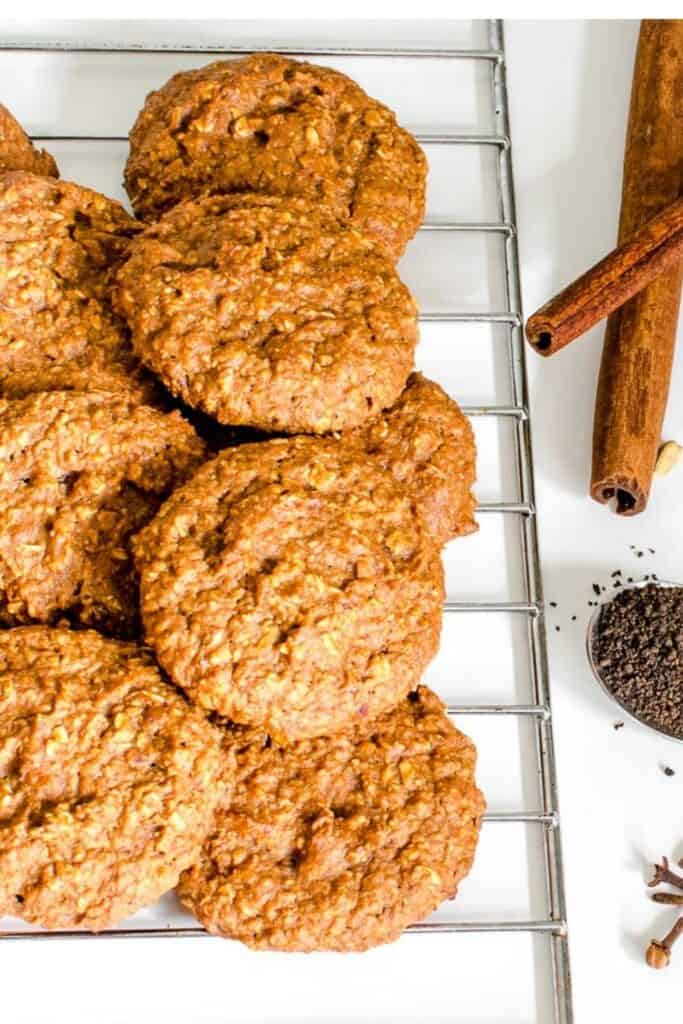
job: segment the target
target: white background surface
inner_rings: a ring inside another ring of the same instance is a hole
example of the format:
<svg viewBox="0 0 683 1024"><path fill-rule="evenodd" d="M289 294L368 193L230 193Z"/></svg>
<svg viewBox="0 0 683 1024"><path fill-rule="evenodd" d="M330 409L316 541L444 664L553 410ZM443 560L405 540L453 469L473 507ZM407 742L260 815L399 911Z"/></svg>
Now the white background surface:
<svg viewBox="0 0 683 1024"><path fill-rule="evenodd" d="M592 581L607 584L611 571L620 568L635 577L654 570L660 577L683 581L683 472L656 482L648 511L636 519L620 519L587 498L594 391L603 331L599 328L553 359L529 358L541 539L546 599L558 602L558 610L548 609L555 734L559 757L560 794L577 1021L680 1021L683 992L683 956L666 972L655 972L643 965L643 951L650 937L663 936L673 918L646 898L644 880L650 876L650 861L663 853L683 857L683 746L627 723L618 733L611 728L619 715L593 683L584 659L582 644ZM638 23L634 22L509 23L507 41L524 304L527 314L612 247L616 238L624 139ZM683 350L679 347L664 435L683 440ZM628 548L631 544L658 552L638 560ZM667 779L660 765L669 764L678 774Z"/></svg>
<svg viewBox="0 0 683 1024"><path fill-rule="evenodd" d="M555 728L560 760L560 785L577 1021L679 1019L683 965L658 975L641 965L645 943L666 930L665 917L645 897L646 860L665 852L683 856L683 747L648 735L629 724L616 733L611 724L619 717L597 690L584 663L583 642L592 582L606 582L615 568L683 579L683 548L679 532L683 472L658 485L649 511L639 520L621 521L586 498L593 396L601 331L552 360L530 359L538 496L547 598L559 605L549 613ZM237 945L207 940L119 942L112 940L3 944L3 1020L138 1021L450 1021L495 1024L548 1020L546 938L459 936L406 936L397 945L358 957L252 955ZM611 246L616 234L621 163L636 24L618 23L509 23L507 42L525 308L531 309ZM34 133L126 134L145 93L179 68L204 62L196 57L3 57L0 66L0 96ZM349 60L327 60L353 75L372 93L392 104L409 127L491 131L486 71L468 63L407 65ZM441 652L428 679L449 701L531 701L522 622L506 616L449 619ZM504 308L499 242L493 237L421 235L401 265L424 310ZM468 920L544 917L537 832L521 825L486 825L477 864L457 903L440 913ZM425 326L419 362L466 405L510 400L501 357L501 328ZM511 600L523 598L515 524L489 515L477 536L448 548L449 596L457 600ZM459 724L476 739L480 752L480 778L493 811L538 808L527 726L468 717ZM496 220L491 154L468 146L454 151L430 146L430 218ZM458 45L485 45L481 28L425 26L321 26L305 29L311 42L387 43L389 35L427 46L448 36ZM118 196L126 145L53 145L65 176ZM480 455L480 501L515 500L507 430L484 418L476 423ZM261 38L285 43L301 37L302 25L260 28ZM668 420L669 436L683 438L683 414L673 401ZM628 545L656 548L658 555L636 560ZM679 770L670 780L659 769L664 762ZM201 41L216 39L216 29L203 28ZM238 34L221 26L222 41Z"/></svg>

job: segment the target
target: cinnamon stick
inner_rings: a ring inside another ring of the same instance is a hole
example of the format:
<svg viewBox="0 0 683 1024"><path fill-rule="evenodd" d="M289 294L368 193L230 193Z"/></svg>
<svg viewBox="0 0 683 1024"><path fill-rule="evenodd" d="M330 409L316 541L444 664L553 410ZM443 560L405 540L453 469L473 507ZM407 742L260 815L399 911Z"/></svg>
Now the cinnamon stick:
<svg viewBox="0 0 683 1024"><path fill-rule="evenodd" d="M669 267L673 267L683 259L683 199L678 199L653 217L627 241L623 243L554 297L529 318L526 327L528 341L536 351L545 356L554 354L621 306Z"/></svg>
<svg viewBox="0 0 683 1024"><path fill-rule="evenodd" d="M593 440L593 458L590 494L596 501L606 503L616 497L616 512L625 516L641 512L647 504L666 405L674 351L683 269L680 263L670 268L608 318L596 399ZM683 159L683 20L644 21L641 25L634 71L624 165L619 242L627 241L649 219L680 196Z"/></svg>

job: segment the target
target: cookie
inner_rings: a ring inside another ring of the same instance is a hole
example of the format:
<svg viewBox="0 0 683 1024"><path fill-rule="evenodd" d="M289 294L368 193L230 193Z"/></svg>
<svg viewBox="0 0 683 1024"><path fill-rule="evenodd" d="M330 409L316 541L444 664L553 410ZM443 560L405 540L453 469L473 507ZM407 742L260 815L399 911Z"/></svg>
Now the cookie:
<svg viewBox="0 0 683 1024"><path fill-rule="evenodd" d="M207 188L301 197L326 206L337 216L350 220L355 229L375 240L392 260L397 260L424 217L427 159L413 137L398 125L393 111L365 94L359 86L340 72L274 54L258 54L240 59L217 61L203 68L177 73L159 90L150 94L130 134L130 154L125 171L125 185L138 217L153 220L176 202L195 196Z"/></svg>
<svg viewBox="0 0 683 1024"><path fill-rule="evenodd" d="M474 779L476 752L473 743L450 723L439 698L422 686L365 730L299 742L285 748L274 745L266 734L236 726L226 732L224 741L222 791L213 826L197 860L181 877L178 892L182 901L210 932L241 940L253 948L292 951L358 951L396 940L406 927L425 918L445 899L453 897L472 864L485 805Z"/></svg>
<svg viewBox="0 0 683 1024"><path fill-rule="evenodd" d="M406 486L425 519L429 533L438 544L473 532L478 528L474 518L476 503L471 489L476 478L476 450L473 432L469 422L457 405L439 385L417 373L413 373L395 404L365 425L342 435L349 443L360 443L363 449Z"/></svg>
<svg viewBox="0 0 683 1024"><path fill-rule="evenodd" d="M139 228L119 204L81 186L17 171L0 177L0 397L15 398L45 390L121 390L139 400L150 400L156 391L150 377L142 371L131 349L126 325L112 310L110 296L113 273L121 261L130 239Z"/></svg>
<svg viewBox="0 0 683 1024"><path fill-rule="evenodd" d="M53 623L63 618L120 636L136 635L138 621L137 588L129 553L129 537L148 522L175 485L185 480L202 460L205 448L179 413L165 414L119 395L96 392L50 392L14 401L0 400L0 624L19 625L30 622Z"/></svg>
<svg viewBox="0 0 683 1024"><path fill-rule="evenodd" d="M134 349L172 393L225 424L244 425L277 432L325 432L359 424L397 398L412 367L417 335L417 310L413 298L398 277L392 264L354 230L306 201L285 198L213 195L179 205L131 243L128 258L119 272L115 303L130 325Z"/></svg>
<svg viewBox="0 0 683 1024"><path fill-rule="evenodd" d="M14 915L49 929L85 928L96 932L130 915L174 887L182 870L195 860L211 822L221 761L218 733L165 682L150 657L135 645L106 640L93 631L76 632L40 626L0 631L0 915Z"/></svg>
<svg viewBox="0 0 683 1024"><path fill-rule="evenodd" d="M387 472L336 440L302 437L276 440L224 450L172 496L134 543L145 635L162 666L196 703L242 724L262 725L280 739L289 741L339 731L385 710L414 688L438 646L443 595L443 572L438 552L404 488Z"/></svg>
<svg viewBox="0 0 683 1024"><path fill-rule="evenodd" d="M55 161L51 154L45 150L36 149L21 126L6 107L0 104L0 175L10 171L25 171L44 176L59 178L59 172Z"/></svg>

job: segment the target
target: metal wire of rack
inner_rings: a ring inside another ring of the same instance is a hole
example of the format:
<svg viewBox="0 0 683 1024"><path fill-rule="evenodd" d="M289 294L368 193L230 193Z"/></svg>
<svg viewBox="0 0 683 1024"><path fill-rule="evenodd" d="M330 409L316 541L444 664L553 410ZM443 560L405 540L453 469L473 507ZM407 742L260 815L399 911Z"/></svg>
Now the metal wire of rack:
<svg viewBox="0 0 683 1024"><path fill-rule="evenodd" d="M434 920L407 929L414 935L441 933L527 933L545 935L550 941L553 978L553 1019L556 1024L570 1024L573 1020L556 774L534 487L534 478L523 328L503 27L501 20L488 21L488 49L381 47L278 47L278 51L301 57L394 57L485 62L489 67L495 131L489 133L439 132L417 133L418 142L435 145L493 147L496 152L498 220L490 222L441 221L422 225L422 232L469 232L501 235L504 243L506 309L482 312L446 311L420 314L421 322L500 324L506 328L512 399L509 405L463 406L463 411L473 417L491 417L512 422L519 489L519 501L479 503L478 513L508 515L518 518L524 570L525 599L521 601L485 602L445 602L444 614L505 612L526 618L532 682L533 704L449 704L450 715L518 716L533 722L542 807L532 811L487 812L486 824L524 823L540 827L543 837L547 915L539 920L451 921ZM0 46L0 52L54 52L94 54L199 54L208 56L235 55L267 47L129 46L83 46L58 41L48 44L22 42ZM162 928L119 928L100 934L103 938L207 936L202 928L197 926ZM0 939L97 938L80 931L17 931L0 929ZM36 142L127 142L126 136L50 135L32 135Z"/></svg>

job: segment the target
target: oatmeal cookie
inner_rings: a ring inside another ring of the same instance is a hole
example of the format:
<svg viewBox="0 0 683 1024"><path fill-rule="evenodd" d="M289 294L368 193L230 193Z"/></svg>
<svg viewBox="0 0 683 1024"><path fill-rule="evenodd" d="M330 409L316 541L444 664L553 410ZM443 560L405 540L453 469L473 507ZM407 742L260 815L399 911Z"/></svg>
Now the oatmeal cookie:
<svg viewBox="0 0 683 1024"><path fill-rule="evenodd" d="M129 537L152 518L162 501L203 460L204 446L177 412L167 415L122 396L96 392L50 392L13 401L0 400L0 624L19 625L30 622L56 623L61 617L120 636L135 635L138 620L137 589L129 554Z"/></svg>
<svg viewBox="0 0 683 1024"><path fill-rule="evenodd" d="M58 178L59 173L55 160L49 152L35 148L21 126L6 107L0 103L0 175L10 171L25 171L44 176Z"/></svg>
<svg viewBox="0 0 683 1024"><path fill-rule="evenodd" d="M11 914L50 929L80 927L98 931L151 903L176 884L180 873L195 860L211 822L221 758L218 733L165 682L150 657L135 645L106 640L93 631L76 632L39 626L0 631L0 915Z"/></svg>
<svg viewBox="0 0 683 1024"><path fill-rule="evenodd" d="M127 325L112 311L110 297L113 275L138 227L119 204L85 187L28 173L16 172L0 176L0 396L12 399L45 390L121 390L140 400L150 400L155 393L151 377L142 370L132 352Z"/></svg>
<svg viewBox="0 0 683 1024"><path fill-rule="evenodd" d="M425 518L429 532L439 545L453 538L474 532L478 528L473 515L477 504L471 490L476 478L476 448L471 425L458 406L439 385L416 372L409 377L406 387L394 405L362 427L341 434L350 443L358 443L406 486Z"/></svg>
<svg viewBox="0 0 683 1024"><path fill-rule="evenodd" d="M135 351L175 395L226 424L250 426L272 431L322 433L359 423L397 398L412 367L417 335L417 308L391 263L368 241L323 210L302 200L259 196L212 195L176 207L131 243L128 259L119 272L115 303L130 324Z"/></svg>
<svg viewBox="0 0 683 1024"><path fill-rule="evenodd" d="M210 932L237 939L256 949L357 951L396 940L407 926L423 919L445 899L453 896L472 865L485 804L474 780L476 753L473 743L449 722L441 702L429 689L422 687L374 722L368 730L302 741L285 748L274 745L266 734L241 727L228 728L224 738L223 787L212 828L197 861L180 877L179 897Z"/></svg>
<svg viewBox="0 0 683 1024"><path fill-rule="evenodd" d="M335 215L349 220L356 229L378 243L390 258L396 261L424 218L427 160L412 135L400 127L392 110L367 96L359 86L340 72L274 54L259 54L236 60L217 61L203 68L177 73L159 90L150 94L131 132L125 184L137 215L151 220L179 201L193 197L208 188L302 197L328 206Z"/></svg>
<svg viewBox="0 0 683 1024"><path fill-rule="evenodd" d="M438 552L404 488L388 473L336 440L300 436L224 450L172 496L149 526L134 540L145 634L165 671L201 706L243 724L262 725L279 738L287 741L339 731L385 710L416 686L439 643L444 574Z"/></svg>

